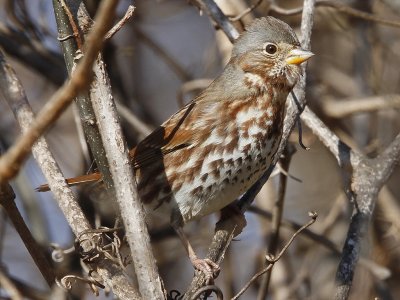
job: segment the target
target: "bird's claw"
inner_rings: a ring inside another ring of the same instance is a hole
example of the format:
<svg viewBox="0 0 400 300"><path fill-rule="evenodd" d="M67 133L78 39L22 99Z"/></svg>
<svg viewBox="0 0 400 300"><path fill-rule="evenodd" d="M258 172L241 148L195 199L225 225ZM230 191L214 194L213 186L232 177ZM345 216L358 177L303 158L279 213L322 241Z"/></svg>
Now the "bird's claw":
<svg viewBox="0 0 400 300"><path fill-rule="evenodd" d="M213 281L218 275L220 271L220 269L219 265L209 259L200 259L196 257L196 258L191 259L194 268L198 270L204 274L206 278L206 283L210 285Z"/></svg>

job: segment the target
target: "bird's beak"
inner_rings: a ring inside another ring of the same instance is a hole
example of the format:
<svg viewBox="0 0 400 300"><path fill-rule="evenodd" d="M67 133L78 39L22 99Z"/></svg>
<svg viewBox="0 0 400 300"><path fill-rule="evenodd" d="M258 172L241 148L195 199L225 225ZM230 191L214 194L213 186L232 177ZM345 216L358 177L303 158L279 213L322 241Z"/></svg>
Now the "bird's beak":
<svg viewBox="0 0 400 300"><path fill-rule="evenodd" d="M289 64L299 65L300 64L307 60L314 55L312 52L304 50L299 48L295 48L290 51L286 59L286 63Z"/></svg>

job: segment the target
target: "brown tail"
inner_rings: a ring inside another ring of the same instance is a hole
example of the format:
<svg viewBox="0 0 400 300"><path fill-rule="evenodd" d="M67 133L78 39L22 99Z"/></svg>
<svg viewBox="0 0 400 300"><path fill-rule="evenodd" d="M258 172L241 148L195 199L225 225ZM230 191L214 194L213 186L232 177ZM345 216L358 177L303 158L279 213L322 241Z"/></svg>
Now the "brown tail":
<svg viewBox="0 0 400 300"><path fill-rule="evenodd" d="M102 180L102 176L101 173L98 172L76 177L72 178L66 179L66 183L70 186L73 186L81 184L93 182ZM48 184L43 184L36 188L36 191L41 192L45 192L50 190Z"/></svg>

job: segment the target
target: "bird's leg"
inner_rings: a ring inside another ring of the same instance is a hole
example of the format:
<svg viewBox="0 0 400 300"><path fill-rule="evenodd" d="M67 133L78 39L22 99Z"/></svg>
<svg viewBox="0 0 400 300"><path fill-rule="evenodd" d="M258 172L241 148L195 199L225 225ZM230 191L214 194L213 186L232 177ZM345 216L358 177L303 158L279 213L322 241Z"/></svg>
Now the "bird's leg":
<svg viewBox="0 0 400 300"><path fill-rule="evenodd" d="M200 271L205 275L207 279L207 283L209 284L213 281L214 277L215 276L213 275L218 273L220 269L218 265L209 259L202 259L198 258L190 243L183 230L182 227L178 226L173 226L184 246L186 250L194 268Z"/></svg>

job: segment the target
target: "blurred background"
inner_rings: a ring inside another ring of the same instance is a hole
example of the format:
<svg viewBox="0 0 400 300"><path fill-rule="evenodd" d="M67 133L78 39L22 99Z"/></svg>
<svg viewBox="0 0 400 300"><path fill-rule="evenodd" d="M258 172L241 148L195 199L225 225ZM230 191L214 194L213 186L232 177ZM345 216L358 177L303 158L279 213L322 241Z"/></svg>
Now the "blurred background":
<svg viewBox="0 0 400 300"><path fill-rule="evenodd" d="M134 16L105 46L104 56L128 145L132 147L149 132L190 100L221 72L230 55L230 43L223 33L215 30L212 22L188 1L178 0L121 1L117 11L121 18L130 4L136 5ZM366 20L331 7L317 6L312 39L312 50L316 55L308 63L306 96L309 107L346 143L370 157L380 154L400 131L400 28ZM0 5L0 44L20 79L34 111L38 112L54 92L66 79L67 73L57 35L57 30L51 0L1 0ZM294 132L290 140L297 150L291 159L283 219L302 225L309 220L308 211L318 211L319 218L310 230L333 243L339 250L343 245L353 207L344 194L338 165L333 157L308 129L303 129L303 141L312 150L306 151L297 145L298 131ZM362 258L357 269L351 299L399 299L400 251L400 172L398 167L380 193L370 230L362 249ZM268 295L269 299L330 299L334 292L334 279L340 255L316 239L301 234L274 268ZM52 248L73 248L74 238L51 193L37 193L33 190L45 180L35 161L30 158L12 185L17 196L16 202L33 235L50 257ZM270 219L262 216L260 212L246 212L247 226L231 245L216 283L224 291L224 299L230 299L258 271L263 268L271 233ZM27 299L54 299L6 214L0 210L0 271L23 290ZM72 105L45 136L66 178L86 173L91 163L82 136L76 108ZM185 291L192 278L193 270L181 244L167 223L160 224L149 217L149 224L158 265L167 290ZM218 0L218 4L227 16L235 16L257 2L257 8L234 24L240 29L257 17L272 15L286 21L299 33L301 14L287 15L289 9L301 7L303 1L285 0L268 1ZM113 204L88 195L88 187L75 190L88 217L93 223L110 226L114 224ZM383 20L399 20L400 4L395 0L336 1L353 9L373 14ZM204 256L208 248L218 216L211 216L184 227L200 257ZM0 92L0 143L5 150L15 141L20 129ZM270 211L277 198L279 175L269 180L254 204L258 210ZM59 277L69 274L81 274L79 259L73 252L51 262ZM84 284L77 283L73 288L74 299L113 299L112 295L103 292L96 298ZM282 248L293 232L289 225L282 225L278 248ZM240 299L256 299L261 280L254 284ZM90 13L94 15L99 1L84 1ZM0 299L11 299L6 289L0 288Z"/></svg>

